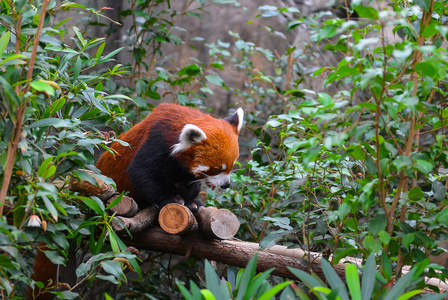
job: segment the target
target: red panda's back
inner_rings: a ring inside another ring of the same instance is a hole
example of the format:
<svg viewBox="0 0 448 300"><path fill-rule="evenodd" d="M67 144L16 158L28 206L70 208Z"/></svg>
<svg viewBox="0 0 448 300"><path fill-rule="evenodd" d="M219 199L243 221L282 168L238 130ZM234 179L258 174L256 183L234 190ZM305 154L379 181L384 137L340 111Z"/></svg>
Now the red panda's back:
<svg viewBox="0 0 448 300"><path fill-rule="evenodd" d="M126 171L135 156L147 138L154 124L159 122L163 122L162 128L165 140L168 144L173 145L177 142L178 137L184 125L196 120L205 118L208 121L212 121L217 120L203 113L196 109L189 108L173 104L159 104L151 114L142 121L134 126L127 132L119 136L119 139L129 143L129 146L124 146L115 141L111 146L114 152L114 154L107 151L102 155L97 164L103 175L107 176L113 179L117 185L117 192L130 191L130 197L136 196L132 186L128 175Z"/></svg>

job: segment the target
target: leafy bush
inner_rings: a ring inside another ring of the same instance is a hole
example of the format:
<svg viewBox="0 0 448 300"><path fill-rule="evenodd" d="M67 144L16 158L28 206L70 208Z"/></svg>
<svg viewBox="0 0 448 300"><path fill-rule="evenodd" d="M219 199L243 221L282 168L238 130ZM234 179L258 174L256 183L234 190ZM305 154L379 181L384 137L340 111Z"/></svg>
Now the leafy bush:
<svg viewBox="0 0 448 300"><path fill-rule="evenodd" d="M206 259L205 264L205 289L201 289L192 281L190 281L190 292L180 283L177 281L177 285L181 291L185 299L189 300L210 299L224 300L231 299L271 299L291 283L291 281L285 281L273 286L267 280L274 268L260 274L256 274L256 269L257 255L254 255L248 263L246 269L240 269L236 275L230 269L227 276L234 279L232 282L220 279L211 265ZM286 295L290 290L284 290Z"/></svg>
<svg viewBox="0 0 448 300"><path fill-rule="evenodd" d="M78 4L64 3L57 7L54 1L36 1L35 6L23 1L2 1L1 6L0 73L2 105L0 123L0 159L2 185L0 195L0 215L5 212L1 220L1 253L2 268L0 284L5 297L22 296L26 285L44 288L44 284L34 282L31 278L31 263L28 253L38 241L46 244L45 255L57 265L64 264L71 248L78 250L80 260L84 254L81 250L87 243L92 256L88 263L81 264L77 270L78 281L58 295L73 299L81 284L97 279L110 281L117 284L125 279L121 264L125 263L139 271L135 254L130 253L111 228L111 218L107 213L103 203L97 198L86 198L67 191L66 176L70 172L89 181L96 181L84 172L74 170L83 168L95 170L95 147L104 146L105 134L98 128L109 122L125 123L125 119L112 117L122 112L121 103L131 98L120 94L106 93L103 84L110 78L127 72L125 68L118 64L106 71L92 71L107 62L113 61L113 57L119 50L104 54L104 38L87 39L81 30L74 26L69 32L63 26L69 19L63 20L57 24L52 24L52 16L62 9L74 9L99 14ZM73 34L73 48L66 45L63 38L69 33ZM41 7L40 12L36 11L35 7Z"/></svg>
<svg viewBox="0 0 448 300"><path fill-rule="evenodd" d="M346 272L345 274L348 291L343 281L333 269L328 261L322 258L321 265L329 286L328 288L319 278L316 278L300 270L291 268L290 271L300 279L318 299L329 299L338 295L340 299L397 299L404 300L409 299L424 292L423 290L418 290L414 289L416 282L423 280L420 276L429 262L429 259L425 259L414 266L409 272L392 284L390 280L390 273L384 277L381 273L376 270L375 255L370 254L362 271L362 280L360 283L357 267L353 264L347 264L345 268ZM425 294L423 299L442 299L447 296L444 294L437 294L429 295ZM301 289L297 289L296 291L300 299L311 299ZM384 257L382 258L390 264L389 258Z"/></svg>
<svg viewBox="0 0 448 300"><path fill-rule="evenodd" d="M404 265L413 265L441 252L438 244L446 239L446 217L447 146L446 124L448 110L446 100L446 52L442 45L446 40L445 13L441 2L417 1L411 4L395 1L386 7L382 1L363 6L360 2L352 2L345 19L330 17L328 13L317 14L312 18L301 16L296 8L261 6L259 18L272 17L287 14L294 17L286 24L290 32L307 27L311 38L304 50L291 45L281 57L270 56L272 64L278 66L273 75L254 69L250 61L257 49L254 45L252 54L242 50L243 63L238 64L251 76L247 100L263 108L262 112L273 116L261 129L254 112L249 126L258 137L258 143L248 163L234 175L238 189L219 196L210 191L209 200L216 205L228 205L234 199L232 210L238 214L245 230L241 233L244 238L260 241L263 246L268 247L278 243L333 255L331 263L335 264L348 255L366 258L372 253L392 257L393 274L400 277ZM442 266L429 264L422 275L444 279L448 273ZM338 59L337 65L317 65L315 61L323 52ZM323 78L324 89L311 90L310 86ZM349 18L354 11L360 18ZM241 44L238 36L234 48ZM304 59L308 59L310 66L305 66ZM279 108L272 103L282 103Z"/></svg>
<svg viewBox="0 0 448 300"><path fill-rule="evenodd" d="M155 260L152 254L142 253L140 259L155 265L129 287L131 280L123 270L133 268L140 275L136 254L129 251L110 228L111 218L100 199L82 197L67 190L67 175L71 173L93 182L93 178L78 169L94 170L96 150L115 140L116 134L127 129L151 110L154 103L166 96L181 104L202 106L203 99L213 93L210 85L220 86L237 95L248 108L246 136L242 140L242 152L249 160L240 159L241 168L233 174L234 189L221 193L208 190L208 204L227 207L237 214L242 224L239 238L260 242L264 248L278 243L333 255L330 264L336 264L346 256L369 257L374 253L386 280L401 278L403 265L418 265L420 270L411 276L417 290L425 288L424 276L445 279L448 274L444 267L427 263L427 257L443 252L438 245L446 239L447 226L446 189L448 161L446 126L448 111L446 99L446 20L445 1L392 2L386 6L380 1L364 6L353 0L343 20L324 12L304 17L296 7L259 6L258 21L286 16L285 28L266 27L268 33L284 37L286 51L264 49L234 32L228 32L233 42L208 41L209 59L179 66L169 65L169 52L176 47L189 46L183 36L175 34L176 24L184 16L198 17L212 3L238 3L234 1L189 1L183 10L176 10L169 1L133 1L130 8L119 13L119 22L131 20L125 49L106 50L105 39L87 36L92 23L99 25L103 12L79 4L45 1L3 1L0 5L0 94L2 99L0 114L0 203L1 291L8 298L22 297L27 285L45 287L30 278L36 242L47 244L45 254L59 265L74 257L83 262L77 269L78 280L58 296L68 298L88 294L100 285L122 287L122 292L113 292L121 298L148 296L147 290L173 283L170 258ZM223 79L210 71L224 71L229 67L246 73L245 86L241 89L228 87ZM68 27L69 19L54 21L62 9L84 16L85 27ZM120 51L129 51L134 59L131 67L114 63L113 57ZM202 263L191 260L177 266L187 276L202 268ZM310 39L300 44L290 44L286 36L302 35L305 29ZM320 65L324 53L338 60L335 65ZM159 288L159 297L169 297L172 288ZM263 69L253 62L261 57L265 65ZM215 278L206 285L217 287ZM229 289L229 294L240 295L238 291ZM211 278L211 270L208 264L205 268ZM198 289L191 288L193 298Z"/></svg>

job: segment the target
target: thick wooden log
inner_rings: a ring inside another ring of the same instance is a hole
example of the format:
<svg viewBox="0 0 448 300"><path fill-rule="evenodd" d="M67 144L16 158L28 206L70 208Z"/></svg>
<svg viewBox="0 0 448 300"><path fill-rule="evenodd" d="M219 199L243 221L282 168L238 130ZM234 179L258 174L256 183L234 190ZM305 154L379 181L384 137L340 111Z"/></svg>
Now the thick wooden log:
<svg viewBox="0 0 448 300"><path fill-rule="evenodd" d="M159 223L161 228L167 232L173 234L184 234L196 229L198 225L205 236L210 239L228 239L233 237L237 233L240 224L237 217L233 213L226 209L219 209L212 207L200 207L195 219L195 216L186 206L175 203L171 203L162 208L159 215Z"/></svg>
<svg viewBox="0 0 448 300"><path fill-rule="evenodd" d="M159 218L159 223L161 228L168 233L173 234L184 234L188 232L197 227L197 223L195 218L193 214L186 206L176 203L166 204L160 211Z"/></svg>
<svg viewBox="0 0 448 300"><path fill-rule="evenodd" d="M127 233L126 228L131 233L140 232L146 229L152 225L157 221L158 209L155 207L150 207L144 209L131 218L121 217L123 216L118 216L112 221L112 227L118 234ZM115 219L117 219L121 222L119 222Z"/></svg>
<svg viewBox="0 0 448 300"><path fill-rule="evenodd" d="M126 196L123 196L120 202L115 206L110 209L119 216L127 217L131 217L135 216L138 211L138 206L136 202L131 198ZM116 198L120 196L120 195L115 194L106 202L107 204L108 205L113 202Z"/></svg>
<svg viewBox="0 0 448 300"><path fill-rule="evenodd" d="M258 244L250 243L255 245L248 247L246 242L242 244L236 241L222 240L209 240L205 238L199 233L191 233L188 235L173 235L165 232L161 229L156 227L146 231L134 234L133 239L123 239L128 246L134 246L140 249L144 249L169 253L185 256L185 255L212 260L226 264L244 268L256 252L258 253L257 271L265 271L275 266L273 274L287 278L296 279L292 273L287 268L292 267L308 272L312 270L319 276L323 275L320 264L313 261L309 267L306 260L298 260L298 259L265 251L258 251Z"/></svg>
<svg viewBox="0 0 448 300"><path fill-rule="evenodd" d="M199 226L205 236L210 239L229 239L233 237L237 232L239 228L240 224L238 218L230 211L226 209L218 209L214 207L200 207L197 215L196 215Z"/></svg>
<svg viewBox="0 0 448 300"><path fill-rule="evenodd" d="M81 193L86 196L96 196L103 201L105 201L110 198L116 193L114 188L110 185L106 184L100 179L96 178L97 186L87 181L81 180L76 177L72 175L71 177L70 175L69 189L72 191ZM81 170L90 174L94 174L94 172L89 170Z"/></svg>

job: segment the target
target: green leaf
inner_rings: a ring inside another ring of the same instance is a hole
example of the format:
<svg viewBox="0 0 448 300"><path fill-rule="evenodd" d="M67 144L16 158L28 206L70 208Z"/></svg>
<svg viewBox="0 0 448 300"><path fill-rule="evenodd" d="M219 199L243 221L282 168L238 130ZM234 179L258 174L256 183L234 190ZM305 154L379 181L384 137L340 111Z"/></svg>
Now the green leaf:
<svg viewBox="0 0 448 300"><path fill-rule="evenodd" d="M332 24L324 27L320 30L319 31L317 37L318 41L322 41L324 39L330 38L334 36L338 33L338 30L340 27L334 24Z"/></svg>
<svg viewBox="0 0 448 300"><path fill-rule="evenodd" d="M103 43L99 46L95 56L98 60L99 59L104 50L106 43L105 41L104 43Z"/></svg>
<svg viewBox="0 0 448 300"><path fill-rule="evenodd" d="M125 48L123 47L121 48L119 48L111 52L104 57L100 59L101 60L97 63L99 64L109 61L110 58L115 55L123 49Z"/></svg>
<svg viewBox="0 0 448 300"><path fill-rule="evenodd" d="M220 86L225 87L225 83L219 75L207 75L205 76L207 80L207 81L213 84Z"/></svg>
<svg viewBox="0 0 448 300"><path fill-rule="evenodd" d="M119 239L120 240L118 236L115 232L114 230L110 229L110 227L108 227L109 238L112 250L117 253L121 252L120 251L119 241L118 243Z"/></svg>
<svg viewBox="0 0 448 300"><path fill-rule="evenodd" d="M355 11L356 11L360 18L365 18L369 19L378 20L379 16L377 9L373 8L374 7L360 5L354 7Z"/></svg>
<svg viewBox="0 0 448 300"><path fill-rule="evenodd" d="M389 234L386 231L382 230L379 233L379 237L383 244L384 245L390 244L389 243L391 238Z"/></svg>
<svg viewBox="0 0 448 300"><path fill-rule="evenodd" d="M84 92L82 93L87 99L93 103L95 107L96 107L101 111L109 115L111 114L109 110L104 106L103 101L100 102L92 91L87 91L89 92Z"/></svg>
<svg viewBox="0 0 448 300"><path fill-rule="evenodd" d="M430 161L428 161L420 159L415 159L414 162L414 168L418 171L425 174L429 174L432 170L434 166L433 165Z"/></svg>
<svg viewBox="0 0 448 300"><path fill-rule="evenodd" d="M400 156L392 161L392 163L397 169L397 171L402 171L400 170L405 169L411 166L412 162L409 156L401 155Z"/></svg>
<svg viewBox="0 0 448 300"><path fill-rule="evenodd" d="M246 291L245 296L243 299L243 300L247 300L253 298L256 294L257 290L259 289L262 284L266 282L266 280L272 272L273 270L274 272L274 268L273 268L266 271L261 274L251 283L249 287Z"/></svg>
<svg viewBox="0 0 448 300"><path fill-rule="evenodd" d="M198 65L194 64L193 65L189 65L186 69L186 73L187 75L193 77L191 76L195 76L201 73L202 70L201 69Z"/></svg>
<svg viewBox="0 0 448 300"><path fill-rule="evenodd" d="M432 190L434 194L434 198L438 201L443 201L446 197L447 192L445 186L442 182L438 181L434 181L432 184Z"/></svg>
<svg viewBox="0 0 448 300"><path fill-rule="evenodd" d="M145 93L145 95L150 97L151 98L156 100L160 100L161 99L161 95L158 92L154 91L148 89Z"/></svg>
<svg viewBox="0 0 448 300"><path fill-rule="evenodd" d="M415 237L415 234L413 233L407 233L409 234L405 234L402 238L402 243L404 247L408 248L410 244L414 241Z"/></svg>
<svg viewBox="0 0 448 300"><path fill-rule="evenodd" d="M309 274L301 270L296 269L294 268L288 267L288 268L293 275L294 275L301 281L311 289L315 287L322 286L326 286L321 281L315 278Z"/></svg>
<svg viewBox="0 0 448 300"><path fill-rule="evenodd" d="M215 296L217 300L225 300L230 299L230 293L226 285L221 285L220 283L220 279L211 265L207 259L205 262L205 276L206 286L209 291Z"/></svg>
<svg viewBox="0 0 448 300"><path fill-rule="evenodd" d="M387 219L385 215L383 214L379 214L370 219L369 224L369 229L371 233L373 236L377 236L378 234L381 230L385 230L387 225Z"/></svg>
<svg viewBox="0 0 448 300"><path fill-rule="evenodd" d="M65 260L62 256L61 257L57 251L53 251L47 250L43 252L45 253L45 254L52 263L55 264L59 265L61 264L65 264Z"/></svg>
<svg viewBox="0 0 448 300"><path fill-rule="evenodd" d="M422 9L426 11L429 11L430 7L430 5L431 1L429 0L416 0L415 3Z"/></svg>
<svg viewBox="0 0 448 300"><path fill-rule="evenodd" d="M404 293L406 289L410 284L413 279L415 269L413 268L406 274L398 280L392 288L387 294L384 298L384 300L393 300L397 299L404 294Z"/></svg>
<svg viewBox="0 0 448 300"><path fill-rule="evenodd" d="M258 254L256 253L250 260L246 267L245 271L241 279L241 281L238 290L238 294L236 300L239 300L246 299L246 292L250 285L254 277L256 269L256 266Z"/></svg>
<svg viewBox="0 0 448 300"><path fill-rule="evenodd" d="M382 252L382 267L383 273L387 280L389 280L391 279L392 271L392 265L390 259L385 252Z"/></svg>
<svg viewBox="0 0 448 300"><path fill-rule="evenodd" d="M377 239L370 235L369 235L365 237L362 243L363 246L368 249L376 253L382 250L382 242L378 239Z"/></svg>
<svg viewBox="0 0 448 300"><path fill-rule="evenodd" d="M29 128L44 127L52 126L56 128L67 127L71 127L72 123L71 120L54 118L48 118L46 119L42 119L33 123L28 126Z"/></svg>
<svg viewBox="0 0 448 300"><path fill-rule="evenodd" d="M80 56L78 56L75 62L73 70L73 82L75 82L78 78L80 74L81 68L81 60Z"/></svg>
<svg viewBox="0 0 448 300"><path fill-rule="evenodd" d="M45 111L43 117L46 118L50 117L52 115L58 111L64 106L66 102L66 98L59 98L50 105Z"/></svg>
<svg viewBox="0 0 448 300"><path fill-rule="evenodd" d="M80 200L86 205L93 210L99 215L101 216L103 215L105 210L103 202L96 197L89 198L87 197L79 197Z"/></svg>
<svg viewBox="0 0 448 300"><path fill-rule="evenodd" d="M176 284L183 296L184 296L185 300L194 300L193 296L183 284L176 280Z"/></svg>
<svg viewBox="0 0 448 300"><path fill-rule="evenodd" d="M330 264L327 260L323 258L321 261L321 264L322 270L328 283L333 290L338 290L339 294L338 294L341 298L343 300L349 300L349 296L344 283Z"/></svg>
<svg viewBox="0 0 448 300"><path fill-rule="evenodd" d="M9 42L10 36L10 31L3 32L0 38L0 55L3 54Z"/></svg>
<svg viewBox="0 0 448 300"><path fill-rule="evenodd" d="M277 284L273 287L272 287L258 298L258 300L266 300L273 299L276 294L292 283L292 281L288 281Z"/></svg>
<svg viewBox="0 0 448 300"><path fill-rule="evenodd" d="M411 200L415 201L424 200L424 193L421 188L422 187L417 186L415 187L413 187L408 193L408 198Z"/></svg>
<svg viewBox="0 0 448 300"><path fill-rule="evenodd" d="M106 208L106 209L110 209L114 207L120 203L123 197L125 192L123 191L120 195L113 200Z"/></svg>
<svg viewBox="0 0 448 300"><path fill-rule="evenodd" d="M361 291L359 277L358 273L357 268L354 264L347 264L346 267L346 280L350 293L352 299L361 299Z"/></svg>
<svg viewBox="0 0 448 300"><path fill-rule="evenodd" d="M13 263L12 264L12 260L4 255L0 254L0 266L2 266L2 268L9 269L13 270L16 269Z"/></svg>
<svg viewBox="0 0 448 300"><path fill-rule="evenodd" d="M82 34L78 28L74 26L75 27L72 27L81 44L81 45L85 46L86 44L86 42L83 37Z"/></svg>
<svg viewBox="0 0 448 300"><path fill-rule="evenodd" d="M376 112L377 109L377 105L375 103L369 102L365 102L363 103L359 103L358 105L359 107L363 107L367 108L371 111L374 112Z"/></svg>
<svg viewBox="0 0 448 300"><path fill-rule="evenodd" d="M359 299L371 299L375 283L375 274L377 273L376 268L375 257L374 253L371 253L367 259L363 271L362 283L361 292L361 298Z"/></svg>
<svg viewBox="0 0 448 300"><path fill-rule="evenodd" d="M46 159L42 163L40 167L37 172L40 177L44 177L44 174L47 170L51 162L52 162L54 158L55 157L51 156Z"/></svg>
<svg viewBox="0 0 448 300"><path fill-rule="evenodd" d="M46 207L50 213L52 217L55 221L58 221L58 215L57 210L51 201L47 196L46 194L42 193L38 193L42 199L45 204Z"/></svg>
<svg viewBox="0 0 448 300"><path fill-rule="evenodd" d="M20 100L19 98L10 84L3 76L0 76L0 87L4 89L6 96L11 100L14 105L19 106L20 104Z"/></svg>
<svg viewBox="0 0 448 300"><path fill-rule="evenodd" d="M406 300L412 298L414 296L423 292L423 290L415 290L407 292L406 293L397 298L397 300Z"/></svg>
<svg viewBox="0 0 448 300"><path fill-rule="evenodd" d="M103 267L104 271L114 276L116 277L114 278L120 279L121 278L123 274L121 264L120 262L111 260L107 260L109 261L105 261L101 262L101 266Z"/></svg>
<svg viewBox="0 0 448 300"><path fill-rule="evenodd" d="M214 300L216 299L214 295L210 291L206 289L203 289L202 288L201 293L204 298L204 299L209 300Z"/></svg>

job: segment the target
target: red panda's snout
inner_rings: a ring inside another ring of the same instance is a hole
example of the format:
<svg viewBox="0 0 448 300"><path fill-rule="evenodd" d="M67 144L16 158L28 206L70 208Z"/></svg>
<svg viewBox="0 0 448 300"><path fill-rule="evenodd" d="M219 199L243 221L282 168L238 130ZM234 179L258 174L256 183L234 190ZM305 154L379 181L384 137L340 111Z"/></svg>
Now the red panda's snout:
<svg viewBox="0 0 448 300"><path fill-rule="evenodd" d="M205 177L204 182L205 180L206 185L213 189L213 190L218 186L223 189L228 189L226 188L230 187L230 174L223 173L217 174L219 175Z"/></svg>

